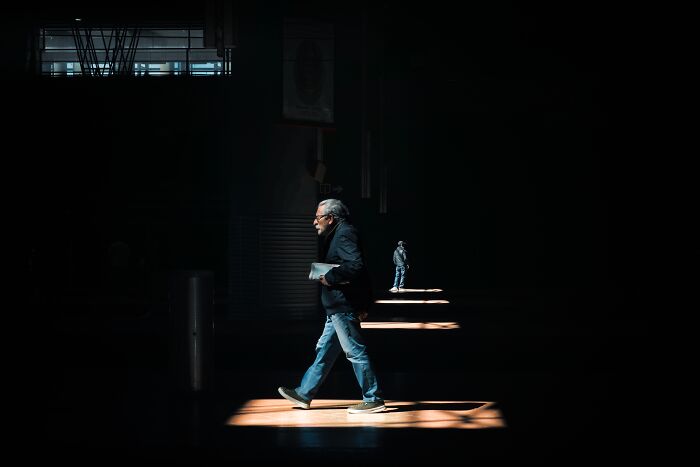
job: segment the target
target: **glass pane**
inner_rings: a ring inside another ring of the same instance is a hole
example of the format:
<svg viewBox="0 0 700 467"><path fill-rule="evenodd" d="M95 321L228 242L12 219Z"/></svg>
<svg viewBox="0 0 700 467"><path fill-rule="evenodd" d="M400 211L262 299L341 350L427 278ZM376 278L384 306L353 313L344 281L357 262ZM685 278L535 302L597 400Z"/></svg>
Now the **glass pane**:
<svg viewBox="0 0 700 467"><path fill-rule="evenodd" d="M133 55L134 59L132 70L134 76L143 76L176 75L189 73L195 76L221 74L223 64L215 49L203 49L203 29L171 28L159 29L145 28L140 31L138 45ZM46 28L40 31L43 46L41 74L55 76L72 76L81 74L81 66L74 31L70 28ZM134 29L125 30L109 28L100 28L88 29L78 29L78 44L86 50L93 51L88 56L96 58L97 63L90 63L89 68L95 75L99 69L105 76L111 74L107 57L113 57L118 39L124 41L126 53L134 38ZM114 72L126 66L117 62Z"/></svg>

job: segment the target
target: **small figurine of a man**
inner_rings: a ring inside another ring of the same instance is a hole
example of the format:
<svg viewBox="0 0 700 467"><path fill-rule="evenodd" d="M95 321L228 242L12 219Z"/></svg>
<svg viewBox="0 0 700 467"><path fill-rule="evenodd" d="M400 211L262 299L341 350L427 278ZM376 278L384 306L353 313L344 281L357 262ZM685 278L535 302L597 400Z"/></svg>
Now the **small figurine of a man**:
<svg viewBox="0 0 700 467"><path fill-rule="evenodd" d="M401 292L405 284L406 272L409 268L408 254L406 248L407 244L403 241L398 241L398 244L393 254L393 261L395 265L395 276L393 286L390 290L392 293Z"/></svg>

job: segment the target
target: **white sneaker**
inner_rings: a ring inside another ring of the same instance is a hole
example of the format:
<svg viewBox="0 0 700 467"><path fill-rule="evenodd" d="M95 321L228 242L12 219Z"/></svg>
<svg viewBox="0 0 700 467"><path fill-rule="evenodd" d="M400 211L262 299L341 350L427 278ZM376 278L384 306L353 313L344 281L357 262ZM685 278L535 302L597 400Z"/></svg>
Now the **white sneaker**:
<svg viewBox="0 0 700 467"><path fill-rule="evenodd" d="M390 292L394 293L398 292L398 288L394 287L393 286L390 290Z"/></svg>

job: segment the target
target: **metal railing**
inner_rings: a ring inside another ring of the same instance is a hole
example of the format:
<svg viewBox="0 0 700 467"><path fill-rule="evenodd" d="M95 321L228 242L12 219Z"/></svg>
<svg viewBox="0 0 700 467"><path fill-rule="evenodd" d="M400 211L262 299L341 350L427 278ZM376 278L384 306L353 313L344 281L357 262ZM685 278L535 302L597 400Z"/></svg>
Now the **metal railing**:
<svg viewBox="0 0 700 467"><path fill-rule="evenodd" d="M218 56L217 49L204 47L204 32L202 28L197 28L93 27L79 25L70 27L47 27L39 29L40 59L41 75L56 76L166 76L170 75L205 76L230 74L230 55Z"/></svg>

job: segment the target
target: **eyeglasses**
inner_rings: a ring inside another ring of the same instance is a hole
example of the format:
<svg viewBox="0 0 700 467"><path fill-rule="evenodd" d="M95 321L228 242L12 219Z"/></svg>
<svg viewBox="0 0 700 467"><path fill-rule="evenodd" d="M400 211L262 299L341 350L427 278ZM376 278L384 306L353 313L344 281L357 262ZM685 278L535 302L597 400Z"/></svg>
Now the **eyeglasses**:
<svg viewBox="0 0 700 467"><path fill-rule="evenodd" d="M332 214L324 214L322 215L317 215L315 216L315 220L318 221L323 218L328 216Z"/></svg>

